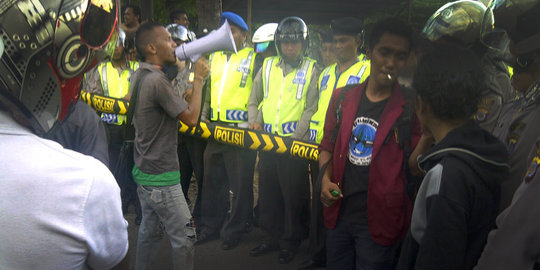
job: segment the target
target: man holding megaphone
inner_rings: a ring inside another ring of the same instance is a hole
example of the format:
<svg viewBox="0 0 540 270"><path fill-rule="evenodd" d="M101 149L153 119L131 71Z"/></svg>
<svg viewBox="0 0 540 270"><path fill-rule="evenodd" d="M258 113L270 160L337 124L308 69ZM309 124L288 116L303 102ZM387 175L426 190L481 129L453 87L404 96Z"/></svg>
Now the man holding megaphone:
<svg viewBox="0 0 540 270"><path fill-rule="evenodd" d="M253 177L256 152L224 144L214 141L209 141L204 154L204 177L202 191L202 205L200 230L198 243L217 238L220 234L222 242L222 249L227 250L237 246L241 236L246 230L246 224L252 222L253 188ZM256 54L252 48L244 46L247 36L248 26L240 16L231 12L223 12L221 19L222 24L229 24L238 53L234 54L230 50L216 52L210 55L210 89L207 93L203 110L202 118L219 124L234 127L248 128L248 117L247 106L251 91L253 72ZM232 202L229 204L229 190L233 193Z"/></svg>
<svg viewBox="0 0 540 270"><path fill-rule="evenodd" d="M174 269L193 269L193 244L195 240L195 230L192 218L181 188L178 156L176 151L178 134L177 119L193 127L197 124L201 105L203 79L208 75L208 65L204 58L196 62L192 97L187 103L173 87L163 71L164 65L174 65L177 60L175 53L176 44L167 30L157 23L148 22L139 26L135 36L136 49L142 61L131 79L130 91L131 103L128 113L128 125L132 114L135 129L133 178L137 184L137 189L143 214L138 236L135 269L153 269L151 262L161 240L159 222L163 224L172 247Z"/></svg>

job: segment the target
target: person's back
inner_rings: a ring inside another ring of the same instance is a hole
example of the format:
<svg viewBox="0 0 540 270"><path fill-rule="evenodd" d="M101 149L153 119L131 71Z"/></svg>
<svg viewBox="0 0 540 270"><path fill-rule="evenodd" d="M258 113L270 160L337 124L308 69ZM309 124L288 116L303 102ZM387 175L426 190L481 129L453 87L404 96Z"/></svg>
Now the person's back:
<svg viewBox="0 0 540 270"><path fill-rule="evenodd" d="M60 143L65 149L70 149L83 154L92 156L101 161L104 165L109 165L109 155L107 149L107 136L104 125L101 120L96 114L94 110L85 103L81 101L72 105L72 111L68 117L51 133L50 133L45 137Z"/></svg>
<svg viewBox="0 0 540 270"><path fill-rule="evenodd" d="M484 87L483 73L479 62L472 52L455 46L439 46L423 56L414 78L413 86L417 92L416 113L424 129L424 135L431 134L435 143L433 147L418 158L418 165L426 173L416 196L412 217L410 230L403 243L398 269L472 269L481 253L489 232L493 228L498 207L500 183L508 174L508 155L502 142L470 120L482 95L481 91ZM444 67L439 66L441 62L447 63Z"/></svg>
<svg viewBox="0 0 540 270"><path fill-rule="evenodd" d="M110 269L126 255L128 247L127 223L122 217L119 189L114 178L106 167L98 160L63 148L55 142L40 138L16 123L5 113L0 112L0 147L3 153L13 153L9 155L0 155L1 170L0 179L0 236L2 240L0 247L0 269L83 269L86 265L94 269Z"/></svg>

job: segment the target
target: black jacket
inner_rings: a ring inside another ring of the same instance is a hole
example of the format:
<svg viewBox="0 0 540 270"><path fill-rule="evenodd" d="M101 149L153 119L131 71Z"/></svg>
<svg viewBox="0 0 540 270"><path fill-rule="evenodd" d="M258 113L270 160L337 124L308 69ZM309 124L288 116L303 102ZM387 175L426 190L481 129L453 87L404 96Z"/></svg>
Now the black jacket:
<svg viewBox="0 0 540 270"><path fill-rule="evenodd" d="M469 123L453 130L440 142L419 158L419 167L427 172L418 193L414 207L410 230L404 241L397 269L451 269L460 270L473 269L484 247L489 231L493 229L499 205L500 183L507 175L509 167L507 163L508 156L504 145L496 138L473 123Z"/></svg>

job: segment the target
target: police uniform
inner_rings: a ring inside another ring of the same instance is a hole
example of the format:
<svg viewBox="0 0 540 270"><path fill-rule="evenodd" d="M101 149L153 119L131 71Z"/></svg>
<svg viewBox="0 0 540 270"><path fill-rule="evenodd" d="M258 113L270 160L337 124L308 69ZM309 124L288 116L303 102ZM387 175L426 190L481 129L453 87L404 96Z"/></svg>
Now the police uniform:
<svg viewBox="0 0 540 270"><path fill-rule="evenodd" d="M114 67L109 60L98 65L89 72L85 74L83 89L89 92L98 94L114 98L123 98L129 91L131 75L138 69L139 63L127 60L120 73L118 69ZM124 124L126 120L126 115L107 113L101 113L101 118L105 125L108 137L109 164L109 168L114 174L118 162L121 148L125 140L125 131ZM115 175L116 178L122 191L122 197L124 204L124 210L126 210L127 202L134 201L136 206L136 210L139 211L138 200L136 194L134 182L129 179L125 179L120 175Z"/></svg>
<svg viewBox="0 0 540 270"><path fill-rule="evenodd" d="M204 153L204 179L203 184L201 222L201 238L218 233L221 229L221 238L224 244L231 244L231 248L235 245L245 230L247 222L251 222L253 213L253 178L256 153L247 149L240 148L222 143L221 141L243 146L243 140L227 127L240 128L248 128L248 117L247 106L250 96L253 77L253 71L256 54L252 48L246 47L234 54L222 51L213 53L210 57L210 87L205 102L203 119L217 123L220 134L219 138L209 141ZM230 203L229 201L230 195L229 189L233 195Z"/></svg>
<svg viewBox="0 0 540 270"><path fill-rule="evenodd" d="M85 91L102 95L114 98L122 98L129 92L130 80L132 74L138 67L138 62L128 61L119 74L119 72L109 60L100 64L93 69L89 73L85 74L85 86L83 87ZM110 159L109 166L112 172L117 161L121 146L124 140L124 129L122 125L126 122L126 116L117 114L107 113L101 113L101 119L106 125L109 138L109 155Z"/></svg>
<svg viewBox="0 0 540 270"><path fill-rule="evenodd" d="M482 92L482 98L478 106L477 112L474 114L473 119L476 123L487 131L492 132L496 129L496 125L502 111L503 106L511 101L514 97L514 92L510 82L509 72L503 61L497 59L501 57L495 54L495 52L488 51L482 59L482 65L486 75L486 83L488 87Z"/></svg>
<svg viewBox="0 0 540 270"><path fill-rule="evenodd" d="M506 144L508 150L510 155L509 162L511 167L510 170L509 178L501 183L501 202L499 212L503 210L510 205L512 197L519 185L527 169L527 165L525 161L532 145L534 145L536 139L540 134L540 129L538 125L540 122L540 80L537 80L526 92L523 97L505 106L496 127L494 131L494 135Z"/></svg>
<svg viewBox="0 0 540 270"><path fill-rule="evenodd" d="M285 62L280 56L266 58L254 81L249 106L249 113L250 123L257 122L262 124L265 132L295 139L309 139L309 121L317 107L317 80L319 72L314 60L305 57L297 67L293 67ZM302 160L274 153L260 152L259 163L259 192L260 226L266 233L265 242L279 243L281 248L294 251L300 243L306 232L303 225L301 216L305 213L309 196L309 188L308 165L306 160Z"/></svg>

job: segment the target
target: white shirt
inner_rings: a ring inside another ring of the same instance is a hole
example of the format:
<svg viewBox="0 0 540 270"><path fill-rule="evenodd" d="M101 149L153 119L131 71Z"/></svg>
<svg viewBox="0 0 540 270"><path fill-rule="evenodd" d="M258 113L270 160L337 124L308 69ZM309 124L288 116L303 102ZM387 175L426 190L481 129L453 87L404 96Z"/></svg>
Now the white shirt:
<svg viewBox="0 0 540 270"><path fill-rule="evenodd" d="M123 217L121 207L120 190L112 174L102 163L95 159L61 147L58 143L38 137L14 121L7 113L0 111L0 269L82 269L88 266L94 269L108 269L119 263L127 253L128 247L127 223Z"/></svg>

